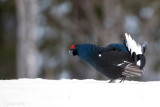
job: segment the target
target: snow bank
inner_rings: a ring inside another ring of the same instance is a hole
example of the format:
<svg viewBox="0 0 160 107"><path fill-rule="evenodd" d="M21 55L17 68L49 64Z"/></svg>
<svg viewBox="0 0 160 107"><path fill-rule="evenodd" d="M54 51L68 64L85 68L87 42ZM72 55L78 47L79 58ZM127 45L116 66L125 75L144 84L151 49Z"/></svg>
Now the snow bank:
<svg viewBox="0 0 160 107"><path fill-rule="evenodd" d="M160 95L160 82L143 82L127 81L120 83L107 83L107 81L85 80L53 80L33 79L22 79L18 80L0 80L0 107L105 107L109 106L114 107L141 107L139 106L146 107L156 107L160 105L159 101L160 101L159 97Z"/></svg>

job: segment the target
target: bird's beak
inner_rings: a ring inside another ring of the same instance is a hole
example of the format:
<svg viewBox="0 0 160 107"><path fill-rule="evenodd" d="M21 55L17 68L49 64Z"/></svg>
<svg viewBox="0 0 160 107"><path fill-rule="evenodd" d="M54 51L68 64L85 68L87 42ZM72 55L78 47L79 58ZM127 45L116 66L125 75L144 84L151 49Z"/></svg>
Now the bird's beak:
<svg viewBox="0 0 160 107"><path fill-rule="evenodd" d="M70 49L69 52L69 54L73 55L73 49Z"/></svg>
<svg viewBox="0 0 160 107"><path fill-rule="evenodd" d="M69 51L69 55L70 54L74 56L79 55L77 53L77 49L70 49Z"/></svg>

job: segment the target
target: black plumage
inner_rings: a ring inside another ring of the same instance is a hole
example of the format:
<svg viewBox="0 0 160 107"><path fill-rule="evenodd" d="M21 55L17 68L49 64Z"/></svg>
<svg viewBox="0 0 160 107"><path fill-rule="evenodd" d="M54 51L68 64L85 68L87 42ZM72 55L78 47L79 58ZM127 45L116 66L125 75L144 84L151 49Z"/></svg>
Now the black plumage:
<svg viewBox="0 0 160 107"><path fill-rule="evenodd" d="M69 51L73 56L77 55L83 60L88 63L92 66L98 71L107 76L110 80L111 83L113 80L121 78L121 81L125 80L126 77L140 76L144 73L145 59L144 52L141 53L143 54L137 54L136 51L134 53L131 48L131 50L128 49L131 47L127 47L126 42L123 44L119 44L113 43L115 44L109 44L109 45L105 47L97 46L93 44L83 44L73 45ZM145 49L146 51L147 44L142 44L144 45L140 45L144 51ZM139 65L137 63L138 61Z"/></svg>

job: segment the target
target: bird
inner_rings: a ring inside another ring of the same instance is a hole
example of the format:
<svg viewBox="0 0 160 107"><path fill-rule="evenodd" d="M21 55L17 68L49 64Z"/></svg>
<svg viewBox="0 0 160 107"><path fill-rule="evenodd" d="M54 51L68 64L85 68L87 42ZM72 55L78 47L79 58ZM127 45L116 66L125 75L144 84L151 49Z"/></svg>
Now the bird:
<svg viewBox="0 0 160 107"><path fill-rule="evenodd" d="M124 43L113 43L109 44L106 46L98 46L94 44L88 43L72 45L69 50L69 53L74 56L77 56L84 61L90 65L98 71L110 79L109 83L111 83L115 81L116 79L120 79L120 82L125 81L126 78L129 77L139 77L143 75L144 73L144 69L146 62L145 53L147 49L148 45L149 44L145 41L141 43L136 43L134 39L130 36L130 34L125 33L125 38L123 42Z"/></svg>

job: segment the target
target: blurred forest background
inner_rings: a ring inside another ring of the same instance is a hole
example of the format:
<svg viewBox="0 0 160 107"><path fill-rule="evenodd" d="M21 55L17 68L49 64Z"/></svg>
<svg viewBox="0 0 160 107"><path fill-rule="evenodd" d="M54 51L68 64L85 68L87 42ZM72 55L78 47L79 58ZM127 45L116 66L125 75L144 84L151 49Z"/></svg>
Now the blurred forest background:
<svg viewBox="0 0 160 107"><path fill-rule="evenodd" d="M92 43L104 46L110 43L117 42L121 43L124 38L125 32L130 33L135 40L139 42L148 41L149 45L146 55L147 61L144 74L142 78L134 78L142 81L155 80L160 80L160 0L91 0L0 0L0 79L32 78L59 79L64 79L62 78L71 79L108 79L97 72L91 67L82 61L77 57L69 56L68 51L72 44L85 43Z"/></svg>

